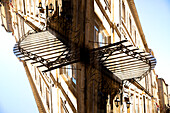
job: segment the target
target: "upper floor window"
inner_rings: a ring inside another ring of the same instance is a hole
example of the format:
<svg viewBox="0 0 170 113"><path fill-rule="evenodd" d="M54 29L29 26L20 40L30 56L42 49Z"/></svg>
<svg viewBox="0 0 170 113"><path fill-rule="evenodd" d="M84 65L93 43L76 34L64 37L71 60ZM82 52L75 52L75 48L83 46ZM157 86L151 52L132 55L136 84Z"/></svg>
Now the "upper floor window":
<svg viewBox="0 0 170 113"><path fill-rule="evenodd" d="M76 64L73 64L72 67L73 68L72 75L72 81L76 84L77 73L77 69Z"/></svg>
<svg viewBox="0 0 170 113"><path fill-rule="evenodd" d="M64 67L60 68L60 74L66 74L66 66L62 66Z"/></svg>
<svg viewBox="0 0 170 113"><path fill-rule="evenodd" d="M46 89L46 103L49 110L50 108L50 102L49 99L50 101L49 96L49 92L47 88Z"/></svg>
<svg viewBox="0 0 170 113"><path fill-rule="evenodd" d="M61 68L60 69L60 74L62 74L66 75L66 76L68 79L74 81L72 82L76 84L77 71L76 64L71 64L73 65L64 66Z"/></svg>
<svg viewBox="0 0 170 113"><path fill-rule="evenodd" d="M26 10L28 14L30 11L29 6L30 8L30 5L29 0L27 0L26 3Z"/></svg>
<svg viewBox="0 0 170 113"><path fill-rule="evenodd" d="M99 30L96 25L95 27L94 25L94 48L97 48L98 46L98 40L99 34Z"/></svg>
<svg viewBox="0 0 170 113"><path fill-rule="evenodd" d="M122 3L122 18L124 21L124 23L126 19L125 14L125 5L123 1Z"/></svg>
<svg viewBox="0 0 170 113"><path fill-rule="evenodd" d="M68 71L67 69L67 74L69 78L72 78L72 65L68 65L67 67Z"/></svg>
<svg viewBox="0 0 170 113"><path fill-rule="evenodd" d="M108 44L108 39L103 31L102 30L99 34L99 45L100 47L104 46Z"/></svg>
<svg viewBox="0 0 170 113"><path fill-rule="evenodd" d="M129 24L130 32L132 35L132 21L130 15L129 17Z"/></svg>
<svg viewBox="0 0 170 113"><path fill-rule="evenodd" d="M137 95L136 98L135 105L136 103L135 108L136 106L135 110L136 108L136 113L139 113L139 99Z"/></svg>
<svg viewBox="0 0 170 113"><path fill-rule="evenodd" d="M41 95L42 93L42 83L40 75L39 77L40 89Z"/></svg>
<svg viewBox="0 0 170 113"><path fill-rule="evenodd" d="M22 10L23 12L23 5L22 1L19 1L19 6L18 4L19 7L19 9L23 14Z"/></svg>
<svg viewBox="0 0 170 113"><path fill-rule="evenodd" d="M135 45L137 42L136 37L137 33L136 35L136 30L134 28L134 36L133 34L134 40Z"/></svg>
<svg viewBox="0 0 170 113"><path fill-rule="evenodd" d="M106 8L110 9L108 10L111 11L111 0L104 0L106 4Z"/></svg>
<svg viewBox="0 0 170 113"><path fill-rule="evenodd" d="M33 15L34 11L34 2L35 1L31 0L30 4L31 8L31 15Z"/></svg>
<svg viewBox="0 0 170 113"><path fill-rule="evenodd" d="M107 36L106 36L104 31L102 30L99 31L99 28L95 26L94 27L94 48L101 47L106 45L112 40L109 40Z"/></svg>
<svg viewBox="0 0 170 113"><path fill-rule="evenodd" d="M34 9L34 1L32 0L27 0L26 3L26 7L27 13L31 13L29 14L33 15Z"/></svg>
<svg viewBox="0 0 170 113"><path fill-rule="evenodd" d="M76 79L77 73L76 64L74 64L66 66L68 67L68 71L67 72L68 76L73 83L76 84Z"/></svg>

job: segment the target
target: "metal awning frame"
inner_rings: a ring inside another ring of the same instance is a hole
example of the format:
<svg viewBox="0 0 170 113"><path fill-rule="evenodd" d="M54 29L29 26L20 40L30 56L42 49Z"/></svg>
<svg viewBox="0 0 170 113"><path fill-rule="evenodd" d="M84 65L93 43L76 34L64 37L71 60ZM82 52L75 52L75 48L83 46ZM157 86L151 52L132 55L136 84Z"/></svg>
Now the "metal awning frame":
<svg viewBox="0 0 170 113"><path fill-rule="evenodd" d="M72 46L67 44L69 42L63 43L63 39L60 38L62 37L56 38L58 37L51 34L48 37L48 33L49 32L45 31L47 36L42 36L39 37L38 33L35 33L38 35L27 36L30 34L28 34L21 40L16 44L15 43L14 51L15 55L21 59L22 60L31 62L31 64L35 64L39 68L45 67L46 68L41 71L45 72L50 71L57 68L81 61L80 48ZM121 73L126 73L126 74L134 72L134 73L143 75L143 73L148 71L154 68L156 64L156 59L150 54L140 50L132 45L126 40L122 40L122 41L97 48L90 50L90 63L92 64L97 61L101 65L105 67L111 72L116 75L121 75ZM40 34L41 35L44 33Z"/></svg>
<svg viewBox="0 0 170 113"><path fill-rule="evenodd" d="M49 38L40 38L38 39L33 37L27 37L29 34L26 36L25 34L24 38L15 44L15 46L13 50L16 56L20 58L20 60L29 61L32 63L30 64L38 64L37 66L38 68L43 67L47 68L45 69L43 69L42 72L46 72L63 66L78 62L80 59L80 51L77 47L77 50L73 51L68 47L61 42L58 38L54 36ZM25 38L26 37L28 38Z"/></svg>
<svg viewBox="0 0 170 113"><path fill-rule="evenodd" d="M122 40L122 41L112 44L107 45L102 47L96 48L91 51L93 59L91 60L98 59L101 64L103 65L114 74L117 75L119 75L119 73L124 73L126 74L131 73L133 72L137 74L141 74L142 76L143 72L146 72L151 70L155 67L156 63L156 60L151 54L147 53L144 51L137 48L132 45L126 40Z"/></svg>

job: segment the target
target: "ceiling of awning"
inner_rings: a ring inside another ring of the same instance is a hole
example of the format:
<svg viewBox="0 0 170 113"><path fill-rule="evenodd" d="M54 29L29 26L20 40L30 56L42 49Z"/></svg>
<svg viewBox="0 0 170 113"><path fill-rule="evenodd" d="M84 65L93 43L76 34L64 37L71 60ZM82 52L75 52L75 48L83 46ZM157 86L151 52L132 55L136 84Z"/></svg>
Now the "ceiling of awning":
<svg viewBox="0 0 170 113"><path fill-rule="evenodd" d="M78 51L72 51L61 42L58 38L53 35L48 31L44 31L46 32L42 32L31 34L29 34L24 40L17 43L14 48L14 52L17 57L21 59L20 60L28 61L35 65L39 68L44 72L46 72L63 66L74 63L78 61L79 61L79 57L77 56L79 53L79 49L76 50Z"/></svg>
<svg viewBox="0 0 170 113"><path fill-rule="evenodd" d="M149 53L144 52L144 51L137 48L130 44L131 43L126 40L124 40L119 42L98 48L92 50L92 54L96 54L95 55L94 57L99 60L99 62L103 65L110 71L122 80L140 77L145 74L149 71L155 67L156 63L156 59Z"/></svg>

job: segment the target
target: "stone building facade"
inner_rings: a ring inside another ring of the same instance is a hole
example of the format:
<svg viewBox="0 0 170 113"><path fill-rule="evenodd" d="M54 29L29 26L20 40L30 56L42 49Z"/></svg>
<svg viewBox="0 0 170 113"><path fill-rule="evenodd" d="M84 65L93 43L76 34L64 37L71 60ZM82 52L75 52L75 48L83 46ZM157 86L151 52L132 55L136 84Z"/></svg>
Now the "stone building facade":
<svg viewBox="0 0 170 113"><path fill-rule="evenodd" d="M156 64L156 60L154 57L153 53L148 47L139 19L136 9L135 4L133 0L62 0L10 0L10 7L12 26L16 43L14 47L14 53L24 65L39 111L43 113L93 113L120 113L124 112L133 113L133 112L140 113L157 113L157 108L155 108L155 102L159 105L156 93L158 91L154 84L156 74L155 74L153 70ZM154 86L156 90L152 90Z"/></svg>
<svg viewBox="0 0 170 113"><path fill-rule="evenodd" d="M2 22L2 26L4 26L4 27L7 32L12 32L12 27L11 18L11 14L9 10L10 10L9 1L7 0L1 0L0 5L0 13Z"/></svg>
<svg viewBox="0 0 170 113"><path fill-rule="evenodd" d="M168 84L166 84L165 80L162 78L158 78L158 87L159 93L158 91L159 97L160 101L159 99L160 107L160 113L165 113L169 107L169 103L168 99L169 101L168 96Z"/></svg>

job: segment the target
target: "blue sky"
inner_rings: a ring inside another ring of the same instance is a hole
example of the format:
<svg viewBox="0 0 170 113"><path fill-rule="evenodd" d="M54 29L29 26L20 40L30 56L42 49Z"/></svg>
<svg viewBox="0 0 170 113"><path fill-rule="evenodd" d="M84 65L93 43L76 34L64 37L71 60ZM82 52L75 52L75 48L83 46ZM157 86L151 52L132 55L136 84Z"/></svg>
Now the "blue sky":
<svg viewBox="0 0 170 113"><path fill-rule="evenodd" d="M0 60L0 113L38 113L38 111L32 92L31 88L29 84L28 80L21 62L18 61L18 60L13 53L12 49L15 43L14 37L9 33L6 33L4 29L0 25L0 53L1 51ZM158 76L164 78L166 82L170 85L170 76L169 71L170 65L169 67L170 62L169 58L170 58L170 7L170 0L135 0L136 5L138 13L146 39L150 48L153 49L156 59L157 59L156 72Z"/></svg>
<svg viewBox="0 0 170 113"><path fill-rule="evenodd" d="M38 109L35 102L31 88L22 64L16 57L13 53L13 47L15 43L15 39L12 35L11 33L7 33L0 23L0 67L0 113L38 113ZM1 23L1 19L0 21Z"/></svg>
<svg viewBox="0 0 170 113"><path fill-rule="evenodd" d="M157 60L157 64L155 69L157 74L158 74L158 77L163 78L164 78L166 83L170 85L170 71L169 73L170 67L170 0L134 0L137 8L138 13L142 26L144 32L149 48L151 48L154 52L155 56ZM169 90L170 92L170 89Z"/></svg>

